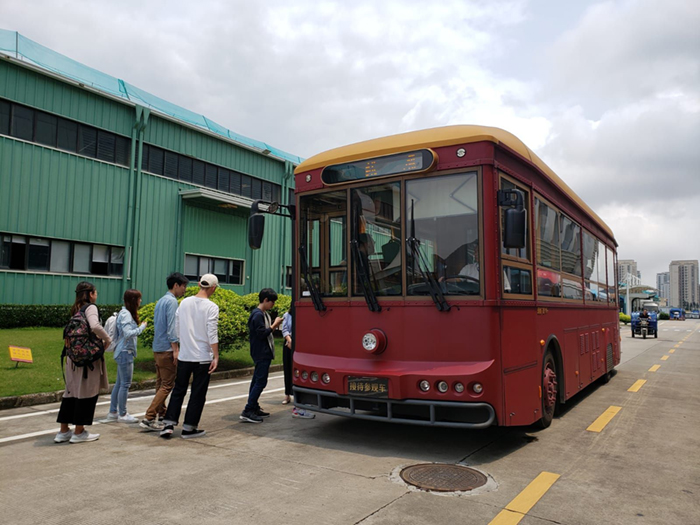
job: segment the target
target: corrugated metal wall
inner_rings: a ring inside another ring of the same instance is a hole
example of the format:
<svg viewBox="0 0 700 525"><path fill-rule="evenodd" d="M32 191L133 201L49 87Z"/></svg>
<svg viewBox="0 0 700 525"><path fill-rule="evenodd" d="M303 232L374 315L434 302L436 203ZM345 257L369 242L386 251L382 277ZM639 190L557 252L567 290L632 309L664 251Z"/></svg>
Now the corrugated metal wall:
<svg viewBox="0 0 700 525"><path fill-rule="evenodd" d="M39 73L12 64L5 61L0 61L0 96L53 113L127 136L130 136L134 120L134 109L121 103Z"/></svg>
<svg viewBox="0 0 700 525"><path fill-rule="evenodd" d="M125 246L129 196L129 169L0 135L0 232L12 233L67 240ZM155 300L165 292L165 278L172 271L184 271L184 253L192 253L245 260L246 285L225 287L246 294L267 286L282 291L286 266L291 265L291 229L289 219L268 216L263 247L255 253L247 247L247 208L235 214L181 204L180 189L193 189L194 185L142 173L140 209L135 211L134 261L131 269L132 279L125 286L141 289L146 303ZM128 136L137 119L134 108L12 64L0 61L0 96L24 104ZM152 115L144 134L144 141L283 185L285 164ZM0 271L0 303L51 304L72 302L74 286L81 280L90 280L99 287L101 303L120 303L124 286L122 278ZM287 189L283 186L283 202L287 201ZM138 187L138 175L133 174Z"/></svg>

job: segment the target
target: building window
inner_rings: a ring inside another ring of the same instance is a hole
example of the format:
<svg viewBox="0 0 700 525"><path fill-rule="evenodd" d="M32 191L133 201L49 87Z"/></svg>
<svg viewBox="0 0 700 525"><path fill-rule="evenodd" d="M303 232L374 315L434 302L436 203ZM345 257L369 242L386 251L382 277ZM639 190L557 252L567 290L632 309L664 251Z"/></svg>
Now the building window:
<svg viewBox="0 0 700 525"><path fill-rule="evenodd" d="M207 273L215 274L221 284L225 284L240 285L244 284L243 274L244 266L244 261L240 260L230 259L208 256L185 254L185 275L191 282L198 282L200 277Z"/></svg>
<svg viewBox="0 0 700 525"><path fill-rule="evenodd" d="M121 276L123 271L124 255L124 248L112 246L74 242L0 233L0 268L13 270L41 272Z"/></svg>
<svg viewBox="0 0 700 525"><path fill-rule="evenodd" d="M286 270L285 287L291 289L292 287L293 278L292 267L287 265Z"/></svg>
<svg viewBox="0 0 700 525"><path fill-rule="evenodd" d="M99 130L91 126L81 124L38 110L0 99L0 134L12 136L16 138L54 148L124 166L128 166L130 157L130 139L107 131Z"/></svg>

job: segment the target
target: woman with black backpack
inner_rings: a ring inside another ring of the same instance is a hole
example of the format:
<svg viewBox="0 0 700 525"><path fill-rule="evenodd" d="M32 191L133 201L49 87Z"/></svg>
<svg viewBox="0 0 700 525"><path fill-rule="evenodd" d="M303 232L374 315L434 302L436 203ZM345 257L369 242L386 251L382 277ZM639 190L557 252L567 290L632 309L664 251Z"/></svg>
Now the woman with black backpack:
<svg viewBox="0 0 700 525"><path fill-rule="evenodd" d="M65 389L57 419L61 426L60 431L53 440L57 443L67 442L78 443L97 440L101 435L89 433L84 426L92 424L98 395L101 390L107 390L109 386L103 352L111 344L111 340L101 323L97 306L94 304L97 298L97 290L92 283L84 281L77 284L75 302L71 309L71 321L64 331L66 359ZM87 353L84 348L91 345L98 349L93 360L80 361L75 356ZM84 327L86 333L84 337L80 336L81 323ZM75 430L71 431L69 424L75 425Z"/></svg>

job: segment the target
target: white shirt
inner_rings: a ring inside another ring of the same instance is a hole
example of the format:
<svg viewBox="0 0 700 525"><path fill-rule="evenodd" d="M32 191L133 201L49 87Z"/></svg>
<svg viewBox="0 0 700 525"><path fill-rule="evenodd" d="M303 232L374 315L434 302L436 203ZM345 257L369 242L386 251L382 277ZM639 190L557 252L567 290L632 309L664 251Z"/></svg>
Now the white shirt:
<svg viewBox="0 0 700 525"><path fill-rule="evenodd" d="M209 299L192 296L182 300L176 314L176 330L180 343L180 350L177 360L191 362L208 363L213 360L213 353L210 345L218 343L218 329L219 307Z"/></svg>

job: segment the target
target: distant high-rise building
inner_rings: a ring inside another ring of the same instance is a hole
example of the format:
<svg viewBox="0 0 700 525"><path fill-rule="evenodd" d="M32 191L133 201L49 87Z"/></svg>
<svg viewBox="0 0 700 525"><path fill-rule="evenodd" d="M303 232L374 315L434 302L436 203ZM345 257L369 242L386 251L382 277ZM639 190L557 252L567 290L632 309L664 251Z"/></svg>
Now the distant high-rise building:
<svg viewBox="0 0 700 525"><path fill-rule="evenodd" d="M637 270L636 275L641 281L641 271Z"/></svg>
<svg viewBox="0 0 700 525"><path fill-rule="evenodd" d="M656 287L659 292L659 297L668 300L670 299L670 272L664 272L656 274Z"/></svg>
<svg viewBox="0 0 700 525"><path fill-rule="evenodd" d="M636 261L632 260L618 260L618 278L620 282L624 282L627 274L630 274L638 277L637 265Z"/></svg>
<svg viewBox="0 0 700 525"><path fill-rule="evenodd" d="M698 273L699 269L698 260L682 260L680 261L672 261L669 266L670 281L669 304L672 307L685 308L697 308L699 300L698 297Z"/></svg>

